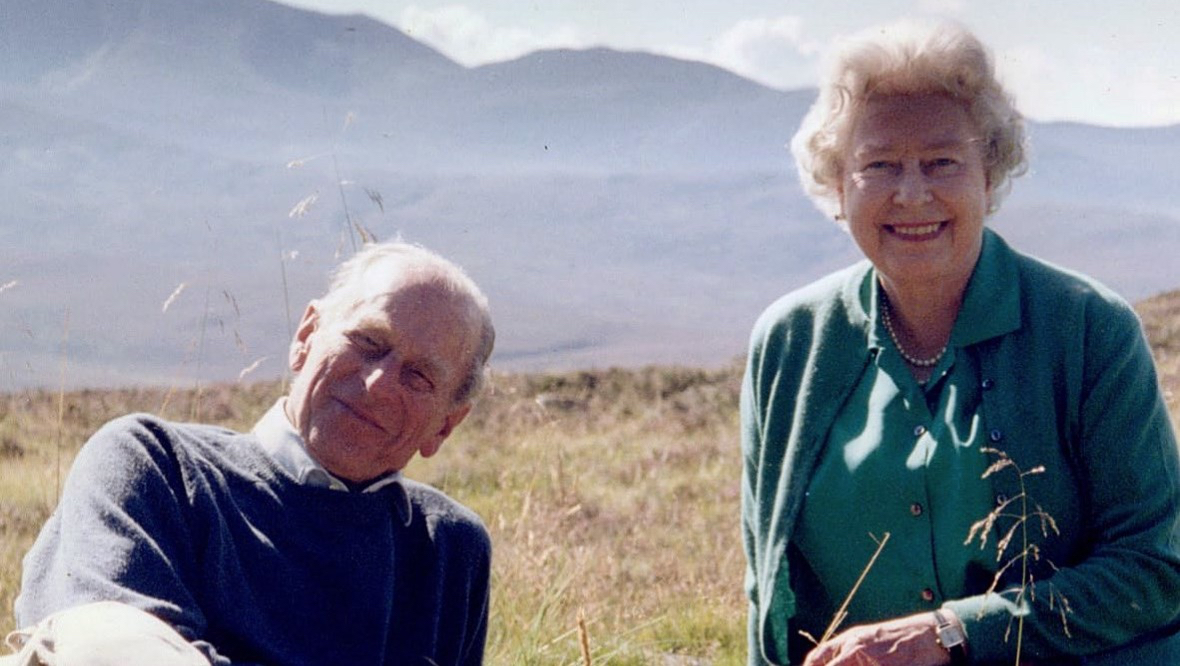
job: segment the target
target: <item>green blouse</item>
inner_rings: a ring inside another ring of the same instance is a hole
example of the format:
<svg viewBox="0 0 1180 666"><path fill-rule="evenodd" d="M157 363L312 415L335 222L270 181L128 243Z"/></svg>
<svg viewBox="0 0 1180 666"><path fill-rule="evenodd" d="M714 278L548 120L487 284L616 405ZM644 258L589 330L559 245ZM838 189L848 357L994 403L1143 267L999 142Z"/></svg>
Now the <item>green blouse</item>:
<svg viewBox="0 0 1180 666"><path fill-rule="evenodd" d="M801 606L791 626L819 638L877 549L877 540L889 533L889 539L849 605L843 627L932 610L990 583L997 565L993 551L965 544L972 523L987 516L996 498L989 479L982 478L990 462L984 450L987 446L975 360L949 347L926 386L919 386L879 324L868 342L873 355L836 417L802 503L792 554L798 594L810 602ZM799 659L810 646L799 644Z"/></svg>

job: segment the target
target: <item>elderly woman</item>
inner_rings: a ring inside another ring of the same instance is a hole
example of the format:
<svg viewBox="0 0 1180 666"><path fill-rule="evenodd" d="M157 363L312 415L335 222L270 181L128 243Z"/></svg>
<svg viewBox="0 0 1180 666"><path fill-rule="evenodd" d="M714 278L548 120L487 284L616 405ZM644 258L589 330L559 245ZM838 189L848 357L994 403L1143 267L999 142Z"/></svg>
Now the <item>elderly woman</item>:
<svg viewBox="0 0 1180 666"><path fill-rule="evenodd" d="M1180 623L1180 484L1176 444L1146 341L1131 307L1102 285L1016 252L984 225L1010 181L1024 166L1022 120L997 82L988 52L972 35L954 24L903 24L872 30L845 45L792 145L805 187L820 208L844 225L867 259L778 300L762 315L754 329L742 397L744 539L748 565L750 664L925 666L933 664L1180 664L1175 636Z"/></svg>

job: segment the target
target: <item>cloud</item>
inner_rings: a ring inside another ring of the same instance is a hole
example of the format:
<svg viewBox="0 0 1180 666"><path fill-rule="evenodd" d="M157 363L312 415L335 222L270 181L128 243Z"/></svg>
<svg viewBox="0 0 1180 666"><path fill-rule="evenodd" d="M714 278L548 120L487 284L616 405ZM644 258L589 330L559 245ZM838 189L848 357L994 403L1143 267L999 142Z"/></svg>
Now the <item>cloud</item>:
<svg viewBox="0 0 1180 666"><path fill-rule="evenodd" d="M1159 125L1174 124L1178 122L1176 110L1180 108L1180 74L1175 69L1163 71L1158 64L1149 64L1136 69L1130 78L1119 79L1126 84L1127 88L1119 93L1129 107L1128 115L1135 114L1137 124Z"/></svg>
<svg viewBox="0 0 1180 666"><path fill-rule="evenodd" d="M966 0L918 0L917 5L919 10L923 12L946 15L964 14L968 9Z"/></svg>
<svg viewBox="0 0 1180 666"><path fill-rule="evenodd" d="M1039 119L1047 118L1053 109L1057 92L1052 89L1051 82L1061 80L1061 71L1043 50L1027 47L1018 47L996 52L996 63L997 75L1003 85L1014 97L1018 108L1027 116Z"/></svg>
<svg viewBox="0 0 1180 666"><path fill-rule="evenodd" d="M404 9L397 23L400 29L413 38L428 44L460 63L469 66L512 59L539 49L583 47L586 42L573 26L560 26L548 32L540 33L519 27L494 25L483 15L464 5L452 5L430 10L411 5Z"/></svg>
<svg viewBox="0 0 1180 666"><path fill-rule="evenodd" d="M794 16L775 17L742 20L720 34L705 49L671 48L662 51L681 57L709 62L766 85L787 89L814 85L817 73L816 64L822 49L822 44L808 35L801 18Z"/></svg>
<svg viewBox="0 0 1180 666"><path fill-rule="evenodd" d="M1071 52L1049 52L1037 47L1021 46L996 53L999 78L1015 97L1018 108L1028 117L1042 121L1064 120L1125 126L1160 125L1176 122L1175 109L1180 107L1180 76L1173 70L1163 70L1158 62L1121 58L1108 47L1091 46Z"/></svg>

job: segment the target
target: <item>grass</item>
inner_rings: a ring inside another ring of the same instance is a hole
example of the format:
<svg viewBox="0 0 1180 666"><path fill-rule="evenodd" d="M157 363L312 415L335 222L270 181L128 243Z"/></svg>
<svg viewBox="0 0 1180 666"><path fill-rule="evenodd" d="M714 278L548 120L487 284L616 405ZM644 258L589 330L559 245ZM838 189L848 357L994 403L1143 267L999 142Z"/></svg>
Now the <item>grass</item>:
<svg viewBox="0 0 1180 666"><path fill-rule="evenodd" d="M719 369L655 368L550 374L496 374L486 396L435 458L415 461L406 473L445 490L483 515L495 543L488 663L508 666L573 666L590 664L681 666L731 666L745 663L745 601L741 591L743 560L738 519L740 459L737 431L739 365ZM12 629L11 604L19 583L19 561L54 506L58 470L64 471L84 439L110 417L133 411L151 411L176 420L191 418L246 430L283 390L275 383L206 385L197 390L137 389L67 392L61 402L57 390L0 395L0 609L0 635ZM1180 291L1142 303L1140 308L1159 366L1174 424L1180 425Z"/></svg>
<svg viewBox="0 0 1180 666"><path fill-rule="evenodd" d="M1136 309L1142 320L1147 337L1151 343L1169 411L1172 416L1174 424L1180 423L1177 418L1180 413L1180 290L1174 290L1148 299L1138 304Z"/></svg>
<svg viewBox="0 0 1180 666"><path fill-rule="evenodd" d="M592 663L645 664L684 655L717 659L714 663L742 663L744 601L740 595L742 557L736 511L738 496L736 424L737 367L722 370L654 369L569 374L499 376L466 427L433 459L412 464L409 473L460 497L486 518L496 543L495 588L489 662L507 664L567 664L581 661L577 616L584 612ZM503 445L487 446L489 433Z"/></svg>
<svg viewBox="0 0 1180 666"><path fill-rule="evenodd" d="M739 369L736 365L716 370L661 368L529 375L495 374L488 392L436 458L415 461L406 474L446 490L485 517L495 545L489 664L556 665L585 664L578 617L583 614L587 653L592 664L658 664L672 666L744 663L745 602L741 594L742 554L737 516L739 455L736 436ZM198 390L139 389L67 392L62 404L56 391L0 395L0 553L0 635L12 629L11 604L19 584L19 562L55 503L58 456L64 472L84 439L109 418L132 411L164 412L165 418L188 419L199 408L198 419L246 430L281 392L279 383L204 385Z"/></svg>

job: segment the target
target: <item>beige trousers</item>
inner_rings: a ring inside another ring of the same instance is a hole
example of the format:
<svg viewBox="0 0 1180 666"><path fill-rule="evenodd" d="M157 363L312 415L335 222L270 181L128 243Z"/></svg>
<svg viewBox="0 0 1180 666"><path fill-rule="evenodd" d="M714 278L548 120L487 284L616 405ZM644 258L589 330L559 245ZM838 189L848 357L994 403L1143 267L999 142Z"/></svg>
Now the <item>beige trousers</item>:
<svg viewBox="0 0 1180 666"><path fill-rule="evenodd" d="M88 604L65 610L50 616L35 626L9 634L6 641L15 654L0 657L0 666L209 666L208 660L167 624L152 615L127 605L109 601Z"/></svg>

